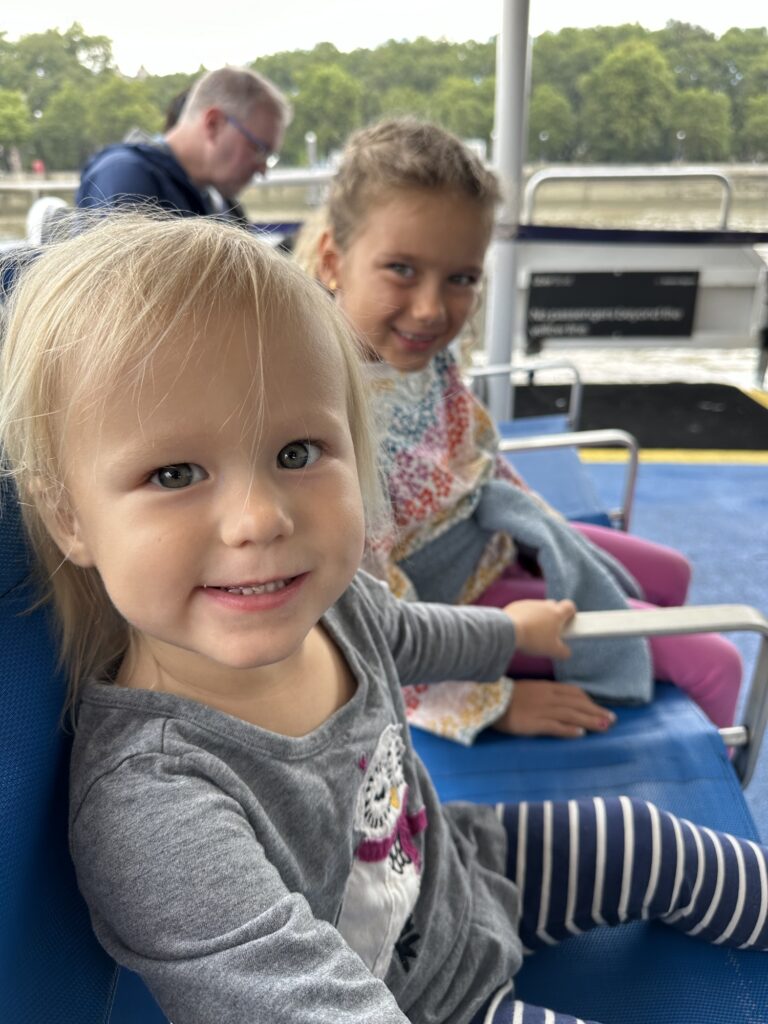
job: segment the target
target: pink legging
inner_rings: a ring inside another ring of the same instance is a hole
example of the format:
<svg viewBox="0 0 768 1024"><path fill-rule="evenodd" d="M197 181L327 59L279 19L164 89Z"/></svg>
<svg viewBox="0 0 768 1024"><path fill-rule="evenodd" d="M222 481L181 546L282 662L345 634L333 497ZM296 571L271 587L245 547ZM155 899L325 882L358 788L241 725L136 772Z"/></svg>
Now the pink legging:
<svg viewBox="0 0 768 1024"><path fill-rule="evenodd" d="M732 725L742 676L742 664L739 652L731 642L717 634L703 634L653 637L649 640L655 678L675 683L689 695L718 727ZM578 523L570 524L595 544L610 553L633 574L642 587L648 601L628 600L632 608L680 605L684 603L690 578L690 566L686 559L673 549L613 529ZM540 599L547 596L544 580L530 576L516 564L480 596L476 603L498 607L520 599ZM516 654L509 666L510 675L519 678L552 678L552 665L548 660Z"/></svg>

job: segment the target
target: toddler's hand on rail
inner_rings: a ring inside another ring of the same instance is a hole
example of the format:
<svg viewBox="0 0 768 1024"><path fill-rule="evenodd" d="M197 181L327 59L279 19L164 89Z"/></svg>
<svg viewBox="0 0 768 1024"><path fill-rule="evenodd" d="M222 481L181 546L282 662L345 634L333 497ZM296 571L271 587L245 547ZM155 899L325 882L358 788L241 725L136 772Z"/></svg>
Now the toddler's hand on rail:
<svg viewBox="0 0 768 1024"><path fill-rule="evenodd" d="M506 710L493 724L493 729L521 736L550 736L564 738L576 738L584 735L587 731L605 732L614 724L616 717L613 712L597 704L589 695L573 684L538 679L534 680L515 680L514 688L510 702Z"/></svg>
<svg viewBox="0 0 768 1024"><path fill-rule="evenodd" d="M577 611L574 604L571 600L521 600L506 605L504 610L516 626L517 649L529 654L553 658L566 658L570 656L570 650L561 637L562 631Z"/></svg>

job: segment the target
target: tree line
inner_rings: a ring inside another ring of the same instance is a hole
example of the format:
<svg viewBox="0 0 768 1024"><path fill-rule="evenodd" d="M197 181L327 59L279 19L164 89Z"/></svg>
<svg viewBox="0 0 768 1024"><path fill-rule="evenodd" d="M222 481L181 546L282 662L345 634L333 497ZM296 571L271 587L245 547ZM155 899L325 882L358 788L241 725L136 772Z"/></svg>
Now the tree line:
<svg viewBox="0 0 768 1024"><path fill-rule="evenodd" d="M527 151L532 162L706 162L761 161L768 153L768 29L731 29L719 37L698 26L672 21L655 32L634 24L544 33L533 41ZM315 151L322 162L340 147L350 132L377 117L409 113L435 120L462 137L484 140L490 148L495 88L495 41L457 43L421 38L410 42L391 40L375 48L341 52L331 43L322 42L309 51L289 51L256 58L250 66L268 76L289 95L295 111L283 148L283 164L298 166L308 163L307 132L315 133ZM131 79L118 72L107 36L88 36L76 22L68 30L29 34L12 43L0 32L0 146L5 154L15 148L24 166L40 158L50 170L77 170L91 153L138 127L151 134L162 130L167 104L203 71L158 76L142 73Z"/></svg>

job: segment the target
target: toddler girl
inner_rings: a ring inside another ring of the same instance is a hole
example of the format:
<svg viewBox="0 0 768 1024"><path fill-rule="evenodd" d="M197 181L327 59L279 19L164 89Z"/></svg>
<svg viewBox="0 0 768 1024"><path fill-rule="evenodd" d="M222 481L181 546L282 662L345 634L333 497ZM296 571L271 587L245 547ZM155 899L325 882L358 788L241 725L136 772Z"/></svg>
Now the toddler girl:
<svg viewBox="0 0 768 1024"><path fill-rule="evenodd" d="M356 350L333 303L299 270L241 230L206 219L148 220L116 213L82 235L58 243L23 274L14 297L0 368L0 437L40 570L58 613L63 658L70 670L77 723L72 759L70 837L79 882L100 941L119 962L140 973L173 1023L488 1024L513 1012L525 1024L539 1011L515 1002L511 985L523 952L594 925L652 916L708 940L764 949L768 944L765 848L698 828L640 801L619 799L493 807L440 805L426 769L411 747L400 688L419 679L496 679L516 645L534 655L567 657L561 633L574 611L570 601L519 601L503 610L401 602L358 568L366 531L376 536L378 497L375 455ZM533 864L551 858L551 882L536 884ZM566 900L551 894L565 878L573 888Z"/></svg>
<svg viewBox="0 0 768 1024"><path fill-rule="evenodd" d="M428 600L502 605L522 597L573 596L580 609L642 606L639 596L660 605L683 603L689 579L689 565L677 552L619 531L580 524L567 525L530 492L498 451L498 438L489 414L467 389L448 345L461 332L476 304L499 191L495 176L453 136L434 125L403 118L374 125L352 136L332 184L327 209L327 229L320 235L314 258L315 272L330 289L369 350L378 405L377 420L384 428L389 491L397 529L372 549L377 573L388 578L394 593ZM741 677L741 662L735 647L721 636L700 635L652 639L653 674L643 641L614 641L591 647L569 663L553 665L557 679L577 682L598 699L641 702L651 698L651 676L672 681L687 691L718 726L732 723ZM468 742L489 720L510 731L574 735L608 726L613 717L577 687L527 682L525 676L552 676L553 664L517 658L509 670L523 683L503 679L494 687L456 686L417 688L407 696L412 721Z"/></svg>

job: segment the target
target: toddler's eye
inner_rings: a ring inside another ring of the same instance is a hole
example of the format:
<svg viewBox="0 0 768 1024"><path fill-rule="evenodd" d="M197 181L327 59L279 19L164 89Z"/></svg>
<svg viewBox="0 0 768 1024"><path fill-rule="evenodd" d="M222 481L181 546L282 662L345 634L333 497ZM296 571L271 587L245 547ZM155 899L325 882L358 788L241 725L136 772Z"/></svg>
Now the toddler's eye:
<svg viewBox="0 0 768 1024"><path fill-rule="evenodd" d="M277 456L278 465L282 468L291 469L300 469L311 465L319 459L322 453L321 449L318 445L308 441L294 441L282 448Z"/></svg>
<svg viewBox="0 0 768 1024"><path fill-rule="evenodd" d="M156 470L149 479L151 483L155 484L165 489L178 489L185 488L206 478L207 474L203 468L196 464L182 463L162 467Z"/></svg>

